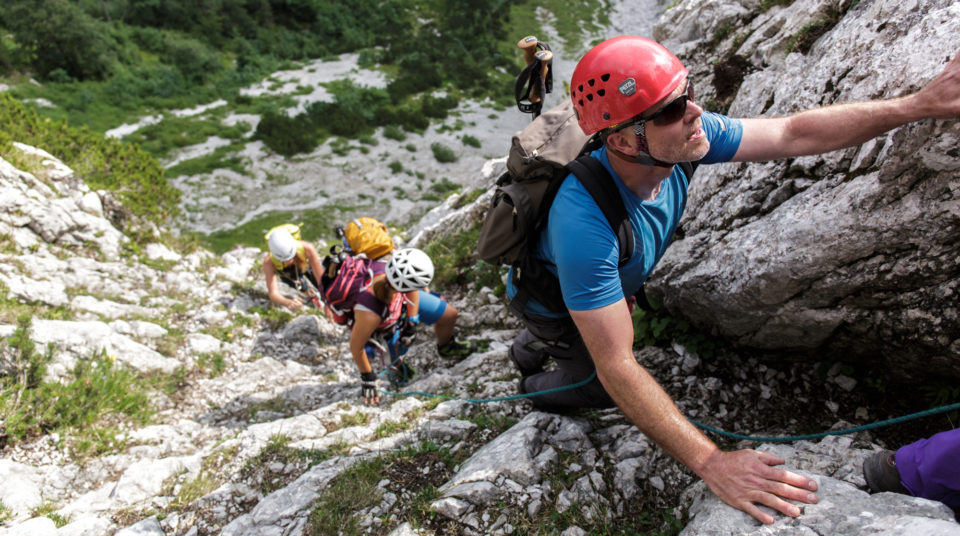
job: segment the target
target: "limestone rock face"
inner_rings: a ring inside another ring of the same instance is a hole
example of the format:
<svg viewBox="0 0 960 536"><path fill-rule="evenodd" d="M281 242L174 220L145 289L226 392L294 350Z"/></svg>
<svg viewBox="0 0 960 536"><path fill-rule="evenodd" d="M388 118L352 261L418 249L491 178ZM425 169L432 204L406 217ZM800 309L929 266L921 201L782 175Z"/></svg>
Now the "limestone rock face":
<svg viewBox="0 0 960 536"><path fill-rule="evenodd" d="M16 329L11 312L31 311L30 340L50 356L45 381L66 383L82 361L105 356L150 382L151 422L139 423L109 414L114 431L87 453L79 450L76 430L42 430L23 438L8 437L0 420L0 535L298 535L316 532L314 515L341 496L345 479L357 479L366 499L345 504L362 534L418 535L592 534L617 530L672 533L686 520L684 535L801 534L960 534L960 527L942 504L898 494L868 495L860 466L879 448L896 448L869 431L783 445L749 444L787 460L784 467L818 480L821 500L797 518L780 517L769 527L719 501L691 471L673 459L615 408L560 415L538 411L517 393L518 373L507 351L520 326L507 315L502 299L489 289L440 289L459 311L458 338L483 339L482 350L463 359L442 359L427 327L404 358L418 373L399 393L382 378L380 404L363 405L347 330L306 309L294 315L270 309L256 248L237 248L219 257L207 251L179 252L159 243L144 245L144 256L119 252L127 239L104 215L120 209L110 197L91 191L67 168L39 149L22 146L24 159L0 160L0 286L6 293L0 331L0 375L6 380L24 367L6 342ZM854 149L766 164L703 166L695 178L683 229L648 286L667 305L745 347L783 352L819 352L825 363L765 362L736 350L706 357L680 344L639 349L634 357L655 377L683 414L702 427L777 439L817 429L835 432L887 416L823 350L874 357L893 370L956 373L959 350L956 296L958 273L958 123L928 120L904 127ZM681 0L655 25L655 34L685 59L697 81L698 101L734 116L785 114L815 105L899 95L922 86L960 46L960 5L950 1L802 0L764 10L760 0ZM490 191L468 205L453 197L412 226L410 246L474 228L490 199ZM489 185L504 167L498 158L478 173ZM635 12L635 3L620 2L615 8Z"/></svg>
<svg viewBox="0 0 960 536"><path fill-rule="evenodd" d="M908 377L922 372L960 376L960 262L960 121L927 120L900 127L861 146L820 155L763 163L701 166L694 178L682 228L647 285L649 293L667 307L739 345L753 348L869 360ZM708 109L728 104L730 117L781 116L815 106L899 96L915 91L931 80L960 48L960 5L948 0L926 2L874 1L851 4L803 0L749 20L738 2L687 1L666 12L657 32L666 45L681 54L697 83L698 100ZM796 52L804 27L832 12L844 15L803 53ZM716 46L703 46L726 24L733 28Z"/></svg>

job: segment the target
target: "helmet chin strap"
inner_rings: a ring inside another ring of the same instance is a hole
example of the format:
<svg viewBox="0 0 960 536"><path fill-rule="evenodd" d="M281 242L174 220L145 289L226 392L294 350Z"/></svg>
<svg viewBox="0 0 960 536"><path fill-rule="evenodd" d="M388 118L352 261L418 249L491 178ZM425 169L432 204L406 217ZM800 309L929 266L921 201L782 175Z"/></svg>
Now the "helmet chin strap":
<svg viewBox="0 0 960 536"><path fill-rule="evenodd" d="M643 121L637 121L634 125L634 132L636 139L638 151L636 155L628 155L607 144L607 149L608 153L612 153L620 159L642 165L666 168L671 168L677 163L666 162L652 157L649 153L649 149L645 133L645 129Z"/></svg>
<svg viewBox="0 0 960 536"><path fill-rule="evenodd" d="M628 155L610 146L607 146L607 151L624 160L642 165L667 168L671 168L676 165L676 163L666 162L654 158L647 153L639 152L635 155Z"/></svg>

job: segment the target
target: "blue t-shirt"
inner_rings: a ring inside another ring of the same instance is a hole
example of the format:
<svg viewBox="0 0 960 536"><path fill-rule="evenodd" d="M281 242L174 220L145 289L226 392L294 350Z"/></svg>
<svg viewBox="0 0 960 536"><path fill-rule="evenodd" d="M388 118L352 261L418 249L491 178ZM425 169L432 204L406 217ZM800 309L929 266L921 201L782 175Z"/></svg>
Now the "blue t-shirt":
<svg viewBox="0 0 960 536"><path fill-rule="evenodd" d="M607 306L635 293L649 276L665 252L679 223L686 204L688 179L679 166L675 166L671 175L664 180L654 201L643 201L627 188L610 166L606 148L601 147L590 154L603 164L617 183L634 232L634 250L627 264L618 270L619 247L617 239L599 207L577 178L571 175L566 178L551 207L547 227L540 238L536 256L547 261L549 269L559 277L566 308L573 310L590 310ZM700 163L706 164L730 161L739 147L742 131L741 121L705 111L701 116L702 127L710 143L710 149ZM527 312L544 316L558 317L533 299L527 305ZM511 298L515 293L511 275L508 279L508 293Z"/></svg>

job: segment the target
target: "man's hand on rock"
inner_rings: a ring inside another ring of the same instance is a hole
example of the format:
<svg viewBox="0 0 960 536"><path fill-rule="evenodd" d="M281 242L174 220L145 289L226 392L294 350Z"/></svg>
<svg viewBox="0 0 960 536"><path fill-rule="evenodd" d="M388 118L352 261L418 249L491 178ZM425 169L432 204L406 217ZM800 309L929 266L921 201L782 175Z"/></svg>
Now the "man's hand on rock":
<svg viewBox="0 0 960 536"><path fill-rule="evenodd" d="M751 515L764 524L774 523L774 517L760 509L757 505L762 504L791 517L797 517L802 511L800 507L787 501L791 500L813 504L819 500L814 492L818 487L814 480L773 466L783 464L784 460L772 454L751 450L741 450L730 452L717 450L706 462L701 475L712 491L724 502Z"/></svg>

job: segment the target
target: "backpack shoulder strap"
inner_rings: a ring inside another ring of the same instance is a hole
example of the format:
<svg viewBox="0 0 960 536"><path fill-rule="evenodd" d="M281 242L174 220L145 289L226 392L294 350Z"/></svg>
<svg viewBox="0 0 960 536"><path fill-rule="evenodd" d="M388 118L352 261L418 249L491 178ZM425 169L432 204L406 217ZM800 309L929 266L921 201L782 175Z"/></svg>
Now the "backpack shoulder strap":
<svg viewBox="0 0 960 536"><path fill-rule="evenodd" d="M681 162L678 164L684 172L687 178L688 182L692 179L693 175L700 163L700 160L689 162Z"/></svg>
<svg viewBox="0 0 960 536"><path fill-rule="evenodd" d="M601 209L611 228L617 236L619 247L618 268L623 266L630 260L634 247L633 231L624 205L615 181L603 165L595 157L584 155L569 163L568 168L580 181Z"/></svg>

